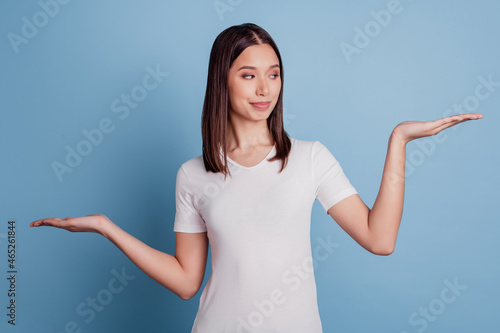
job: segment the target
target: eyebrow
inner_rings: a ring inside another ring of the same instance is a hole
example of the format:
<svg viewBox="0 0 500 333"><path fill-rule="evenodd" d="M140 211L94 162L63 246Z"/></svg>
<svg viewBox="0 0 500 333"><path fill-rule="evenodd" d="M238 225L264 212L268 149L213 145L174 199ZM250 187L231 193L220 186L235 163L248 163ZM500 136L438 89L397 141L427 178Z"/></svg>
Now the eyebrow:
<svg viewBox="0 0 500 333"><path fill-rule="evenodd" d="M253 66L244 66L240 68L236 71L239 71L245 69L255 70L257 68ZM280 67L279 64L274 64L269 67L270 69L273 68L278 68Z"/></svg>

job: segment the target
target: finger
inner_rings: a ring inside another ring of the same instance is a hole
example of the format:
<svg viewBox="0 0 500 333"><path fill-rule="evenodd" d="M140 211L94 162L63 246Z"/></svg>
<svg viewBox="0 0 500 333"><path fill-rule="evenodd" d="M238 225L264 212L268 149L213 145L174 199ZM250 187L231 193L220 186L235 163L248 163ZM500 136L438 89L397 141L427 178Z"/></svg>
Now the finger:
<svg viewBox="0 0 500 333"><path fill-rule="evenodd" d="M30 225L31 227L38 226L42 225L44 220L46 219L38 219L40 220L36 220L30 223Z"/></svg>
<svg viewBox="0 0 500 333"><path fill-rule="evenodd" d="M474 118L475 119L480 119L484 117L483 114L479 113L468 113L466 114L461 114L464 116L468 117L470 116Z"/></svg>
<svg viewBox="0 0 500 333"><path fill-rule="evenodd" d="M444 118L442 118L432 122L432 124L434 127L432 130L433 135L438 133L443 130L447 128L469 120L480 119L482 118L482 114L475 113L473 114L468 114L456 115Z"/></svg>
<svg viewBox="0 0 500 333"><path fill-rule="evenodd" d="M59 227L59 228L63 227L68 223L64 220L59 218L46 218L44 219L38 220L31 223L31 226L35 227L42 226L48 226Z"/></svg>
<svg viewBox="0 0 500 333"><path fill-rule="evenodd" d="M31 226L36 227L40 226L45 225L45 220L48 220L46 219L39 219L41 220L37 220L31 223Z"/></svg>
<svg viewBox="0 0 500 333"><path fill-rule="evenodd" d="M451 122L446 123L434 129L433 128L432 135L433 135L437 134L443 130L450 127L454 126L460 123L471 119L463 119L461 120L455 120Z"/></svg>
<svg viewBox="0 0 500 333"><path fill-rule="evenodd" d="M456 124L471 120L481 119L483 116L480 114L462 114L464 115L459 115L456 117L450 122L448 127L456 125Z"/></svg>
<svg viewBox="0 0 500 333"><path fill-rule="evenodd" d="M435 124L439 126L445 123L452 122L458 120L466 120L479 119L483 118L483 115L479 113L467 113L465 114L459 114L439 119L434 121L434 125Z"/></svg>
<svg viewBox="0 0 500 333"><path fill-rule="evenodd" d="M478 113L471 113L469 114L462 114L457 116L461 118L461 121L474 120L483 118L483 115Z"/></svg>
<svg viewBox="0 0 500 333"><path fill-rule="evenodd" d="M466 119L462 117L452 117L454 118L449 120L445 122L444 122L437 127L435 128L446 128L455 125L464 121L470 120L472 119Z"/></svg>
<svg viewBox="0 0 500 333"><path fill-rule="evenodd" d="M429 121L424 124L425 128L426 135L430 135L431 136L436 134L448 127L459 121L459 119L454 116L450 117L442 118L432 121Z"/></svg>
<svg viewBox="0 0 500 333"><path fill-rule="evenodd" d="M441 118L431 122L432 125L436 128L440 127L449 123L450 123L458 121L462 119L461 117L457 115L452 115L454 116L444 117L446 118Z"/></svg>

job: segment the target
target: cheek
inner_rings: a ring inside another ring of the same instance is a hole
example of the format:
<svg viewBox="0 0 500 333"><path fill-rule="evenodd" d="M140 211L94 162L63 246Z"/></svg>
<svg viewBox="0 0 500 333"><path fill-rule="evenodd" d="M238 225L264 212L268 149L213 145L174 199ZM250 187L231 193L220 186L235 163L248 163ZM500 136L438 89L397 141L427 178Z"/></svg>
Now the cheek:
<svg viewBox="0 0 500 333"><path fill-rule="evenodd" d="M245 101L245 95L241 87L234 87L233 85L232 89L228 89L230 106L233 110L235 109L239 109L241 106Z"/></svg>
<svg viewBox="0 0 500 333"><path fill-rule="evenodd" d="M241 85L237 85L233 86L233 88L230 92L230 98L236 101L237 100L241 101L246 100L250 97L254 95L254 89L251 85L247 84L239 84Z"/></svg>
<svg viewBox="0 0 500 333"><path fill-rule="evenodd" d="M231 87L233 88L228 90L229 96L229 98L232 103L237 102L240 97L241 93L238 88L234 87Z"/></svg>
<svg viewBox="0 0 500 333"><path fill-rule="evenodd" d="M281 90L281 81L277 80L272 82L274 83L273 86L273 90L276 96L279 95L279 94Z"/></svg>

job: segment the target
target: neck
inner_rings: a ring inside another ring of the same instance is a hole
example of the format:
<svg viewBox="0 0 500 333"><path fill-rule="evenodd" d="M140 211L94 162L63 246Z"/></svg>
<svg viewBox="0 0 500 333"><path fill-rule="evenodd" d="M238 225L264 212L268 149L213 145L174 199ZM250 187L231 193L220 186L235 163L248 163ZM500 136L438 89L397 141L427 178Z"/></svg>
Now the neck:
<svg viewBox="0 0 500 333"><path fill-rule="evenodd" d="M244 150L248 148L253 148L261 146L268 146L274 144L274 140L269 130L266 119L259 121L236 121L233 119L228 120L227 137L227 146L229 151L240 149Z"/></svg>

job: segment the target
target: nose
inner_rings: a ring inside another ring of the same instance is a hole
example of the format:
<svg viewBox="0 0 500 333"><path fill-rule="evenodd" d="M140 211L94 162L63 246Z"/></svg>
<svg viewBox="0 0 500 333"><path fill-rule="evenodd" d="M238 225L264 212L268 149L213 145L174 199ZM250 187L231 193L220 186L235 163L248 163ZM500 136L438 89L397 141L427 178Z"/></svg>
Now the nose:
<svg viewBox="0 0 500 333"><path fill-rule="evenodd" d="M257 93L258 96L267 96L269 93L269 88L265 78L263 78L259 80L256 93Z"/></svg>

